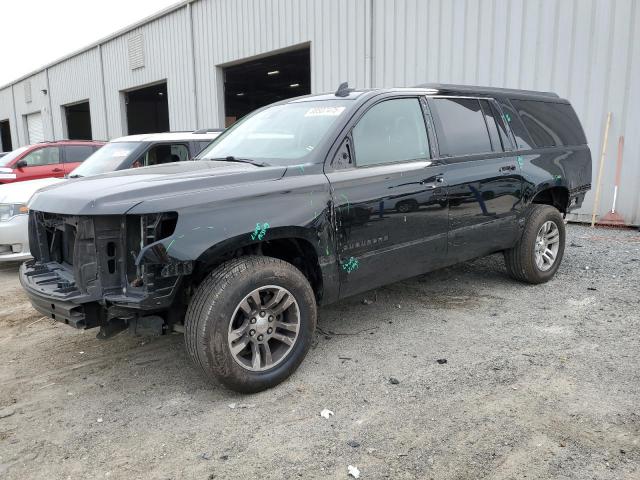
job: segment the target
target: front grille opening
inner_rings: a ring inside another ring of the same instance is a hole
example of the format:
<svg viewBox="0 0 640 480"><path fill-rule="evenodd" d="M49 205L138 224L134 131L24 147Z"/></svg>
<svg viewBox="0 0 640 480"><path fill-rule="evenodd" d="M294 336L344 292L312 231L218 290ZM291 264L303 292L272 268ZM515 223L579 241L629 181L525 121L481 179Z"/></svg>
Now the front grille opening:
<svg viewBox="0 0 640 480"><path fill-rule="evenodd" d="M158 232L157 239L163 239L168 237L174 233L177 223L178 217L177 213L173 212L169 212L164 214L158 226Z"/></svg>
<svg viewBox="0 0 640 480"><path fill-rule="evenodd" d="M114 257L116 253L116 246L114 242L109 242L107 245L107 256L110 257Z"/></svg>

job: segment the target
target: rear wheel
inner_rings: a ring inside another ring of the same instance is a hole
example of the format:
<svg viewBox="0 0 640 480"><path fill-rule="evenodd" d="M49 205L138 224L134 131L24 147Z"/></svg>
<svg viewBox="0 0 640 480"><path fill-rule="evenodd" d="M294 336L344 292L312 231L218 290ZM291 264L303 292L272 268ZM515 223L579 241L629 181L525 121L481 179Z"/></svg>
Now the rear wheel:
<svg viewBox="0 0 640 480"><path fill-rule="evenodd" d="M212 272L197 290L189 306L185 320L185 342L192 360L199 365L208 377L215 378L232 389L243 392L255 392L275 386L294 372L304 358L310 346L316 322L316 306L314 293L306 277L294 266L281 260L269 257L248 256L232 260L222 265Z"/></svg>
<svg viewBox="0 0 640 480"><path fill-rule="evenodd" d="M515 247L504 252L505 261L509 275L515 279L525 282L535 284L546 282L554 276L560 265L564 252L566 235L564 222L560 213L556 208L546 205L533 205L528 214L524 230L521 238Z"/></svg>

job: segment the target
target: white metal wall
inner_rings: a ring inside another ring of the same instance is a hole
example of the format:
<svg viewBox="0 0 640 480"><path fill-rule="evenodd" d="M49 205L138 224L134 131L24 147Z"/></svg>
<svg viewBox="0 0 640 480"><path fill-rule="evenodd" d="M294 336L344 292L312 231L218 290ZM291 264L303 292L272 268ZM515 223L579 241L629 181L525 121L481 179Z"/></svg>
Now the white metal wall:
<svg viewBox="0 0 640 480"><path fill-rule="evenodd" d="M13 146L17 147L19 144L17 135L17 131L14 124L14 113L12 95L12 91L11 87L10 87L0 90L0 121L9 120L10 124L12 141Z"/></svg>
<svg viewBox="0 0 640 480"><path fill-rule="evenodd" d="M99 48L94 48L88 51L57 64L49 68L49 78L51 89L52 114L55 133L54 137L58 139L63 138L66 122L62 106L88 99L90 108L92 136L96 139L107 139L107 134L100 64Z"/></svg>
<svg viewBox="0 0 640 480"><path fill-rule="evenodd" d="M310 45L312 92L331 91L344 79L356 87L406 86L424 82L463 83L555 91L572 102L583 123L593 154L596 170L606 112L614 112L599 212L603 215L611 206L617 136L626 135L625 158L618 208L629 223L640 224L640 140L640 90L640 58L640 0L201 0L181 5L173 11L134 28L14 84L15 117L10 86L0 90L0 119L10 119L15 146L26 143L24 114L42 111L46 138L63 137L61 105L89 99L94 137L111 139L126 132L122 91L167 80L170 129L179 130L223 125L221 66L301 45ZM128 39L137 33L143 36L145 67L131 70L128 60ZM24 80L32 81L32 102L24 102ZM582 210L585 219L594 199L591 191Z"/></svg>
<svg viewBox="0 0 640 480"><path fill-rule="evenodd" d="M187 11L185 7L123 35L103 45L104 76L106 93L109 134L111 138L126 134L126 130L122 91L165 80L167 84L170 126L171 130L187 130L196 128L192 77L189 73L192 65L190 50L189 24ZM142 33L144 49L144 67L133 70L129 67L128 50L128 38Z"/></svg>

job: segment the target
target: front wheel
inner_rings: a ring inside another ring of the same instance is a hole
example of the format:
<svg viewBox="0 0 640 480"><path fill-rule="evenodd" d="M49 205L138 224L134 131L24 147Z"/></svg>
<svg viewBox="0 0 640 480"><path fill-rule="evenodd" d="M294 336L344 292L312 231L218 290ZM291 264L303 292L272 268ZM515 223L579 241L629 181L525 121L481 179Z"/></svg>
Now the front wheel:
<svg viewBox="0 0 640 480"><path fill-rule="evenodd" d="M263 390L279 384L295 371L304 358L310 346L316 323L316 305L314 293L306 277L294 266L284 261L269 257L248 256L229 261L214 270L197 289L187 311L185 319L185 342L191 358L204 372L208 377L215 378L233 390L249 393Z"/></svg>
<svg viewBox="0 0 640 480"><path fill-rule="evenodd" d="M505 261L509 275L516 280L534 284L544 283L551 279L559 268L564 253L566 233L565 226L561 214L556 208L546 205L533 205L528 213L524 230L521 238L515 247L504 252Z"/></svg>

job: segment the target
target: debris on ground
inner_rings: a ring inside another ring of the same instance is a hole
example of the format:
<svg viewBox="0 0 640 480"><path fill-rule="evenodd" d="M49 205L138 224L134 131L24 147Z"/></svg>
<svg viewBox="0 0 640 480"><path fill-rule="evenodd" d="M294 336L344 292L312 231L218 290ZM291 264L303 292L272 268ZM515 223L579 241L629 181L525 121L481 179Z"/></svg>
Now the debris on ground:
<svg viewBox="0 0 640 480"><path fill-rule="evenodd" d="M320 416L326 419L329 419L331 415L332 417L334 414L334 412L330 410L326 409L324 409L320 412Z"/></svg>
<svg viewBox="0 0 640 480"><path fill-rule="evenodd" d="M399 384L400 383L398 379L394 377L389 377L389 383L395 385Z"/></svg>
<svg viewBox="0 0 640 480"><path fill-rule="evenodd" d="M349 475L356 479L360 477L360 471L357 467L350 465L348 465L348 475Z"/></svg>
<svg viewBox="0 0 640 480"><path fill-rule="evenodd" d="M374 301L370 299L366 298L363 298L361 302L364 305L370 305L375 302Z"/></svg>
<svg viewBox="0 0 640 480"><path fill-rule="evenodd" d="M253 404L246 404L242 403L238 404L236 403L232 403L227 406L231 409L242 409L253 408L257 405Z"/></svg>
<svg viewBox="0 0 640 480"><path fill-rule="evenodd" d="M439 364L447 364L448 362L446 358L440 358L442 359L438 359L435 361Z"/></svg>
<svg viewBox="0 0 640 480"><path fill-rule="evenodd" d="M353 448L357 448L360 447L360 443L358 441L354 440L349 440L347 443L347 445Z"/></svg>
<svg viewBox="0 0 640 480"><path fill-rule="evenodd" d="M102 419L101 417L97 419L97 423L103 423L103 417Z"/></svg>
<svg viewBox="0 0 640 480"><path fill-rule="evenodd" d="M587 287L587 290L592 291L597 291L597 288L595 287Z"/></svg>
<svg viewBox="0 0 640 480"><path fill-rule="evenodd" d="M5 409L0 409L0 419L6 418L11 416L15 414L15 410L10 408L3 408Z"/></svg>

